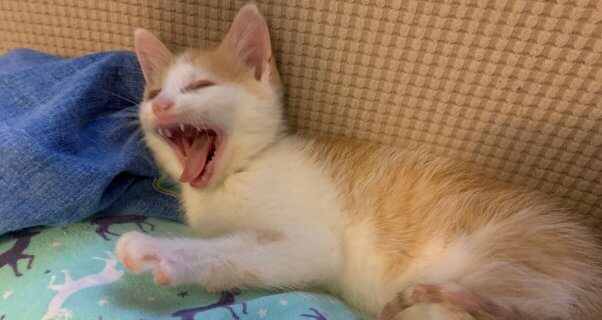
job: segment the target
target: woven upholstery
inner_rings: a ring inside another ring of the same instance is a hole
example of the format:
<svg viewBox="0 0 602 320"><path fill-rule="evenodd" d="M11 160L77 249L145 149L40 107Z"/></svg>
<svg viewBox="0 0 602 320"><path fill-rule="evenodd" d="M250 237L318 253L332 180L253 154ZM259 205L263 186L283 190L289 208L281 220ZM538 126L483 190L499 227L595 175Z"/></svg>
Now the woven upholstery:
<svg viewBox="0 0 602 320"><path fill-rule="evenodd" d="M598 0L552 1L346 1L342 0L310 1L267 0L257 1L270 26L275 54L286 88L286 106L291 125L299 131L348 136L406 146L422 144L436 151L475 163L492 177L556 195L569 207L586 215L602 227L602 35L602 2ZM48 1L0 0L0 53L20 46L66 56L72 56L100 50L131 49L133 28L140 27L151 29L173 49L216 44L226 32L236 11L245 2L216 0L156 1L54 0Z"/></svg>

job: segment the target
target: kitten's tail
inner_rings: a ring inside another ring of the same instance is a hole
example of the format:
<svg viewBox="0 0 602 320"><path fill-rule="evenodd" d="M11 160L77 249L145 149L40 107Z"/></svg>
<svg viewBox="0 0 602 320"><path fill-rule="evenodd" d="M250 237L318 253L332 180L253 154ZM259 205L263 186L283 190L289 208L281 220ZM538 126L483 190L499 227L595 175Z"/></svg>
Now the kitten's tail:
<svg viewBox="0 0 602 320"><path fill-rule="evenodd" d="M501 306L488 299L462 287L455 285L427 284L422 284L415 287L409 292L400 292L395 299L386 304L381 312L379 320L392 320L397 314L414 305L420 303L444 303L457 310L471 315L474 319L503 320L527 320L530 318L514 310L508 309Z"/></svg>

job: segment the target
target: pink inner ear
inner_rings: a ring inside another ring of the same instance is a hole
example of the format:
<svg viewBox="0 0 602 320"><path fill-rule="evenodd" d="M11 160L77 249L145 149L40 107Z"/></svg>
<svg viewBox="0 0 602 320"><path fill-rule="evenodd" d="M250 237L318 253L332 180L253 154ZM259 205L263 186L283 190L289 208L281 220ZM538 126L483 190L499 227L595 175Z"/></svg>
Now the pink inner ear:
<svg viewBox="0 0 602 320"><path fill-rule="evenodd" d="M149 31L142 29L138 29L135 33L135 49L144 77L149 85L161 80L157 78L159 77L162 70L168 66L172 58L172 54L162 42L151 33Z"/></svg>
<svg viewBox="0 0 602 320"><path fill-rule="evenodd" d="M228 33L219 48L225 48L234 52L245 64L254 69L254 75L257 80L261 79L265 64L269 64L271 56L271 49L269 31L266 22L254 5L245 5L239 12L235 18L231 27Z"/></svg>
<svg viewBox="0 0 602 320"><path fill-rule="evenodd" d="M253 36L258 38L256 39L249 39L250 46L246 49L248 50L245 61L249 65L255 67L255 77L257 80L261 79L263 68L265 63L269 62L270 57L269 44L269 38L267 39L268 43L266 46L265 39L258 37L258 33L254 33Z"/></svg>

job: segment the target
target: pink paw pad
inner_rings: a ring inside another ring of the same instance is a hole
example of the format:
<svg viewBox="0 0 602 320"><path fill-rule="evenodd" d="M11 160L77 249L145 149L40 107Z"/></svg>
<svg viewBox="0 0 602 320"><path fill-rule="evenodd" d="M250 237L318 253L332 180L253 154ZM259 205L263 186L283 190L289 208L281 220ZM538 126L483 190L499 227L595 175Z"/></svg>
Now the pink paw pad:
<svg viewBox="0 0 602 320"><path fill-rule="evenodd" d="M147 236L138 232L128 232L119 239L116 246L116 256L131 273L138 274L144 272L153 271L157 266L160 260L160 246L157 240Z"/></svg>
<svg viewBox="0 0 602 320"><path fill-rule="evenodd" d="M127 255L123 257L122 262L126 268L130 271L132 271L134 268L134 262Z"/></svg>
<svg viewBox="0 0 602 320"><path fill-rule="evenodd" d="M170 284L170 280L160 267L159 269L156 273L154 278L156 283L162 285L168 285Z"/></svg>

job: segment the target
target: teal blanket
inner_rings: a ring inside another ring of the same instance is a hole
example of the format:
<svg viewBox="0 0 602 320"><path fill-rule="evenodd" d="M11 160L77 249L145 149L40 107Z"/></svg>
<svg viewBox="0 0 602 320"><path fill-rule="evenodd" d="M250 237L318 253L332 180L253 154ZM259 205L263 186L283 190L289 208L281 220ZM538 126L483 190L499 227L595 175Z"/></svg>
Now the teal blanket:
<svg viewBox="0 0 602 320"><path fill-rule="evenodd" d="M0 320L60 319L127 320L173 319L182 320L209 319L266 319L293 319L306 320L361 319L358 315L337 299L324 294L305 292L277 292L258 290L224 292L220 294L211 294L196 286L162 287L154 284L150 276L135 276L128 274L112 254L118 235L131 230L143 231L154 236L174 236L191 235L190 231L182 224L165 220L136 216L117 216L96 218L62 227L29 229L14 232L0 236Z"/></svg>

